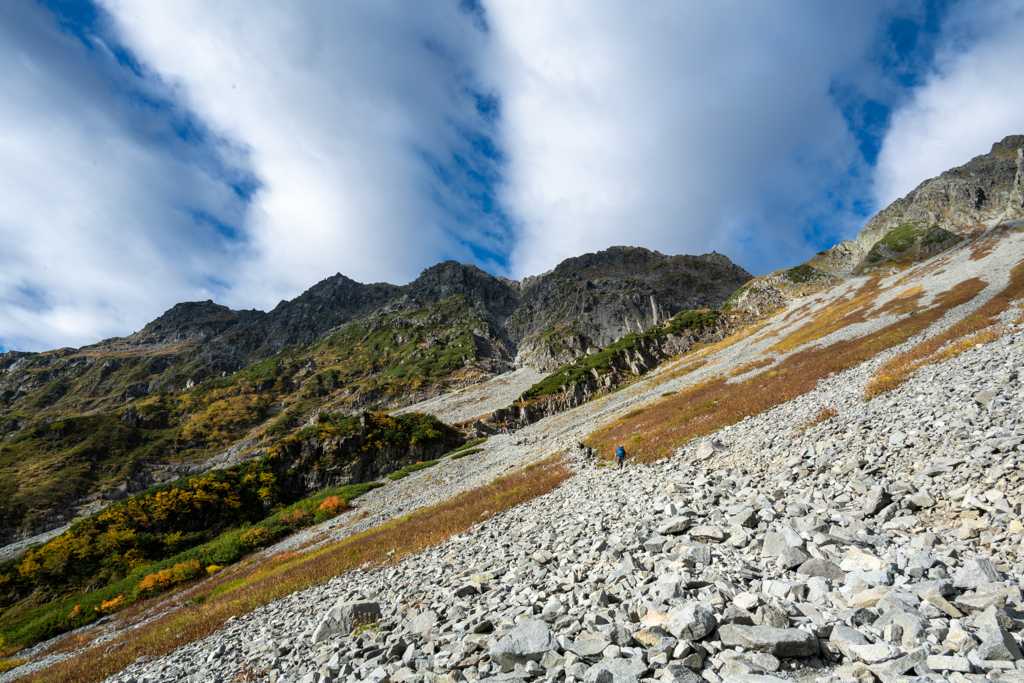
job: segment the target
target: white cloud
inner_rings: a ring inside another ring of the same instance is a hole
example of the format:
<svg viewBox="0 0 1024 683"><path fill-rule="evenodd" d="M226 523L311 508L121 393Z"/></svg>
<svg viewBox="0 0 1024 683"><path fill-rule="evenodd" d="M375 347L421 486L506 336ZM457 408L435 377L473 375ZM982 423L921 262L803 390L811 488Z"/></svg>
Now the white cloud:
<svg viewBox="0 0 1024 683"><path fill-rule="evenodd" d="M971 2L957 5L944 28L944 39L937 56L935 71L915 93L911 101L894 114L879 156L875 192L879 205L884 206L905 195L922 182L988 151L992 144L1008 135L1024 133L1024 91L1021 87L1021 66L1024 62L1024 4L1018 0L1000 2Z"/></svg>
<svg viewBox="0 0 1024 683"><path fill-rule="evenodd" d="M247 226L252 258L242 268L226 303L264 308L296 295L320 279L339 271L359 281L405 282L418 275L420 269L451 255L474 259L466 244L502 237L492 225L453 220L440 205L452 189L437 179L436 164L449 171L453 150L474 161L465 132L480 134L486 124L474 106L472 65L485 37L454 3L358 3L183 0L171 3L104 0L126 44L145 62L176 86L183 101L219 133L246 146L253 171L263 185L255 196Z"/></svg>
<svg viewBox="0 0 1024 683"><path fill-rule="evenodd" d="M227 186L192 162L167 156L166 131L137 129L130 108L152 106L140 101L124 107L115 91L130 84L108 77L113 58L100 43L88 49L77 38L59 31L49 13L30 3L6 3L0 10L0 71L3 75L4 95L0 100L0 247L0 346L30 350L88 343L138 328L159 311L182 299L208 298L215 288L205 277L225 255L225 244L193 219L191 211L202 211L225 222L237 217L238 206Z"/></svg>
<svg viewBox="0 0 1024 683"><path fill-rule="evenodd" d="M794 262L794 252L809 251L800 229L820 214L835 211L815 204L857 158L856 147L829 91L835 75L863 57L880 15L875 6L795 3L561 2L492 0L487 6L499 51L492 68L503 92L503 139L510 161L505 200L522 221L524 231L512 258L517 275L540 272L568 256L626 242L676 253L726 252L752 270Z"/></svg>

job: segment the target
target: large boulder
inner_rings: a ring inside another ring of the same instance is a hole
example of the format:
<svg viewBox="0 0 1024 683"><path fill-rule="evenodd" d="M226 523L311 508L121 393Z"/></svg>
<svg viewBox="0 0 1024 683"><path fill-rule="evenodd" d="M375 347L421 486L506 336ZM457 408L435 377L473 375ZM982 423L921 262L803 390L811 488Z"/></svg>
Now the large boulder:
<svg viewBox="0 0 1024 683"><path fill-rule="evenodd" d="M719 628L719 635L725 647L742 647L746 650L769 653L778 657L807 657L816 655L818 651L817 639L808 632L793 628L779 628L760 626L748 626L728 624Z"/></svg>
<svg viewBox="0 0 1024 683"><path fill-rule="evenodd" d="M717 627L717 621L714 609L711 605L703 603L691 603L673 615L667 625L667 629L675 638L689 640L700 640L712 632Z"/></svg>
<svg viewBox="0 0 1024 683"><path fill-rule="evenodd" d="M524 620L510 633L501 639L490 649L490 659L500 665L502 672L512 671L516 664L525 664L530 661L539 662L545 653L555 648L555 642L546 623L538 620Z"/></svg>
<svg viewBox="0 0 1024 683"><path fill-rule="evenodd" d="M353 629L379 621L382 614L379 603L370 601L353 601L341 603L332 608L316 627L311 641L316 644L337 636L349 636Z"/></svg>

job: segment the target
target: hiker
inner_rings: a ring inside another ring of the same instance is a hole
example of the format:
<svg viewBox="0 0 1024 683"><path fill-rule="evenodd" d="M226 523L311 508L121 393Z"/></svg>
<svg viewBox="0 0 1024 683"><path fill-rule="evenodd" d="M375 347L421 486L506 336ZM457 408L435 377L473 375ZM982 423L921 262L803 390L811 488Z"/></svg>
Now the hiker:
<svg viewBox="0 0 1024 683"><path fill-rule="evenodd" d="M616 457L619 469L623 468L624 461L626 454L624 447L621 445L619 445L616 452Z"/></svg>
<svg viewBox="0 0 1024 683"><path fill-rule="evenodd" d="M593 450L591 446L586 446L585 449L585 453L587 461L591 461L594 459L594 455Z"/></svg>

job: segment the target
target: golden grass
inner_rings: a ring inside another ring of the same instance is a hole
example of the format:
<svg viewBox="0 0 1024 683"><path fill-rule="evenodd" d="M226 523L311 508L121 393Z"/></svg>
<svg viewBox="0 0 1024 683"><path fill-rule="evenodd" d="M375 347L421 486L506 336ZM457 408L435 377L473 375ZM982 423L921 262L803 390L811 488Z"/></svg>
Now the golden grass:
<svg viewBox="0 0 1024 683"><path fill-rule="evenodd" d="M933 306L914 316L906 316L870 335L795 352L771 370L741 382L730 384L722 377L714 378L665 399L647 408L641 415L625 417L594 432L586 440L603 452L612 452L618 444L634 443L633 458L640 462L649 462L671 455L674 448L750 416L755 415L812 390L822 378L856 365L913 336L941 317L947 310L972 300L986 285L978 280L970 280L936 297ZM858 305L853 301L844 316L857 311ZM861 292L862 298L869 292Z"/></svg>
<svg viewBox="0 0 1024 683"><path fill-rule="evenodd" d="M943 332L919 343L909 350L894 357L878 369L865 387L864 400L868 400L896 388L909 379L917 369L927 364L940 362L980 343L986 343L1000 337L1003 331L993 329L983 333L979 331L992 327L998 320L998 316L1009 308L1011 302L1024 296L1024 262L1012 268L1008 286L979 308ZM950 343L954 346L946 348Z"/></svg>
<svg viewBox="0 0 1024 683"><path fill-rule="evenodd" d="M971 246L971 254L970 259L976 261L983 259L993 251L1000 240L1008 234L1017 230L1005 224L999 224L991 229L986 233L975 241Z"/></svg>
<svg viewBox="0 0 1024 683"><path fill-rule="evenodd" d="M808 320L799 328L791 332L770 348L769 352L784 354L854 323L863 322L878 296L885 291L880 285L881 277L871 277L857 291L836 300L823 312ZM796 318L794 322L807 318L812 314L808 311L804 316Z"/></svg>
<svg viewBox="0 0 1024 683"><path fill-rule="evenodd" d="M733 370L729 374L730 377L736 377L744 374L748 372L766 367L777 361L774 356L769 356L757 360L753 360L743 364L739 365Z"/></svg>
<svg viewBox="0 0 1024 683"><path fill-rule="evenodd" d="M817 410L810 423L812 425L816 425L838 416L838 410L831 406L823 406Z"/></svg>
<svg viewBox="0 0 1024 683"><path fill-rule="evenodd" d="M394 563L406 556L441 542L496 514L551 491L573 474L561 456L553 456L478 488L464 493L444 503L421 510L308 553L275 558L230 573L224 572L203 583L201 590L209 592L210 597L199 604L191 605L157 618L101 646L67 659L29 677L29 681L87 682L101 680L122 670L141 656L159 657L182 645L204 638L223 626L230 617L242 615L283 596L325 582L333 577L355 569Z"/></svg>
<svg viewBox="0 0 1024 683"><path fill-rule="evenodd" d="M0 673L5 673L14 669L30 661L28 658L14 658L16 659L0 660Z"/></svg>

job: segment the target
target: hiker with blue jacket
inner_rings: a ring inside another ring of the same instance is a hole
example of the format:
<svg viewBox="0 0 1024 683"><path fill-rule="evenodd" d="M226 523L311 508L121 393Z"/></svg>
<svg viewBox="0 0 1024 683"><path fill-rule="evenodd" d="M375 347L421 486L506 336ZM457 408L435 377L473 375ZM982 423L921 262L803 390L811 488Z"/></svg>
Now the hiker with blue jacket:
<svg viewBox="0 0 1024 683"><path fill-rule="evenodd" d="M616 452L616 457L618 465L618 468L622 469L626 453L624 447L621 445L619 445Z"/></svg>

